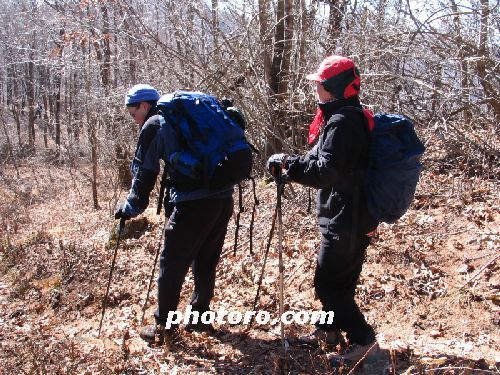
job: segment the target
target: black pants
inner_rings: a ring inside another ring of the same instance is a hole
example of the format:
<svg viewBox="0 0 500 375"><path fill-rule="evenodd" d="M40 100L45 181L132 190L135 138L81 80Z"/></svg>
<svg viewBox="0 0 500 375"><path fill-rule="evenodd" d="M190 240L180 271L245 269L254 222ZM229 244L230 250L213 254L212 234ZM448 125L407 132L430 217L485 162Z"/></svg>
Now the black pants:
<svg viewBox="0 0 500 375"><path fill-rule="evenodd" d="M333 311L334 315L333 323L329 325L323 325L317 324L317 327L327 331L337 329L345 331L350 342L365 345L375 342L375 333L373 329L366 321L355 301L355 290L362 268L370 238L365 235L359 235L356 239L354 250L351 251L350 242L351 238L350 234L339 235L327 233L322 235L320 251L318 257L314 280L315 291L323 306L324 311Z"/></svg>
<svg viewBox="0 0 500 375"><path fill-rule="evenodd" d="M169 311L175 311L178 305L183 281L191 265L194 278L194 290L191 300L192 310L202 312L207 311L214 292L216 269L222 249L227 229L227 225L233 210L233 197L226 199L205 199L183 202L176 204L165 232L164 248L160 258L160 268L158 282L158 308L155 313L156 322L163 324L167 321Z"/></svg>

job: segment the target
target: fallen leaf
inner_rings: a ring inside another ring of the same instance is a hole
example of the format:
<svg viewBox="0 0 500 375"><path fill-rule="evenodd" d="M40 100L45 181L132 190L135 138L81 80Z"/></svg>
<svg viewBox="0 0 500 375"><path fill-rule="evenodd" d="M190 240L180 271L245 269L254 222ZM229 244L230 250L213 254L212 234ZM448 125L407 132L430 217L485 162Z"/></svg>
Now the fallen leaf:
<svg viewBox="0 0 500 375"><path fill-rule="evenodd" d="M432 365L444 365L447 361L447 357L442 357L434 358L428 357L424 357L419 361L422 363Z"/></svg>
<svg viewBox="0 0 500 375"><path fill-rule="evenodd" d="M466 274L471 272L475 269L474 268L472 265L463 263L460 267L459 265L458 272L460 274Z"/></svg>
<svg viewBox="0 0 500 375"><path fill-rule="evenodd" d="M431 330L430 332L430 336L434 338L443 337L444 335L443 331L441 330Z"/></svg>

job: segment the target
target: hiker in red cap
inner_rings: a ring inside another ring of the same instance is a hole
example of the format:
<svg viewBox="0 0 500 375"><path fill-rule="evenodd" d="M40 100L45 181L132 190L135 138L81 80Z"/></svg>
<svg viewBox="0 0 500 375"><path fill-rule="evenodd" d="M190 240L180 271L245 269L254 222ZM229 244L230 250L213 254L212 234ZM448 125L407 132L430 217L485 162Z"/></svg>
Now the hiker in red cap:
<svg viewBox="0 0 500 375"><path fill-rule="evenodd" d="M373 328L367 323L355 301L355 290L370 241L370 233L376 229L378 223L368 212L360 184L362 171L367 167L369 152L369 131L373 124L373 115L368 110L363 110L358 97L360 90L360 74L352 60L341 56L329 56L322 61L316 73L309 74L306 78L315 82L319 106L315 117L310 126L308 141L315 146L304 156L276 154L269 158L267 166L273 176L280 169L287 180L318 189L317 198L317 211L321 241L314 278L315 292L322 304L323 311L335 313L332 324L316 324L316 330L311 334L297 338L298 343L316 346L321 342L333 345L344 343L344 331L350 345L343 354L330 356L331 365L355 363L362 359L374 358L378 351L378 346Z"/></svg>

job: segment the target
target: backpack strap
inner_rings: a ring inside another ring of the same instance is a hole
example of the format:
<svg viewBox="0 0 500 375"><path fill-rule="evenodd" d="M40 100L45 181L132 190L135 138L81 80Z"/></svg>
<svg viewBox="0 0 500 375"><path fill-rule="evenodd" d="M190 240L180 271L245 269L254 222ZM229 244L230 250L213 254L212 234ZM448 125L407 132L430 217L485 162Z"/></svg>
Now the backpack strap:
<svg viewBox="0 0 500 375"><path fill-rule="evenodd" d="M241 185L242 184L238 183L238 190L239 206L239 210L237 214L236 221L235 234L234 243L233 254L235 257L237 247L238 237L240 222L240 216L243 211L244 211L244 207L242 201L243 200L242 195L242 190Z"/></svg>
<svg viewBox="0 0 500 375"><path fill-rule="evenodd" d="M251 143L246 139L246 142L254 153L258 155L260 155L260 151Z"/></svg>
<svg viewBox="0 0 500 375"><path fill-rule="evenodd" d="M167 168L164 168L162 176L160 185L160 189L157 206L157 215L160 215L162 206L166 207L165 208L165 212L166 216L170 216L171 212L171 208L169 203L169 199L171 186L171 182L168 176Z"/></svg>
<svg viewBox="0 0 500 375"><path fill-rule="evenodd" d="M256 212L256 208L258 204L259 206L259 201L256 194L256 187L255 180L254 178L250 176L249 179L251 180L252 184L253 193L254 199L254 204L253 206L251 219L250 226L250 254L254 255L253 254L253 233L254 221Z"/></svg>

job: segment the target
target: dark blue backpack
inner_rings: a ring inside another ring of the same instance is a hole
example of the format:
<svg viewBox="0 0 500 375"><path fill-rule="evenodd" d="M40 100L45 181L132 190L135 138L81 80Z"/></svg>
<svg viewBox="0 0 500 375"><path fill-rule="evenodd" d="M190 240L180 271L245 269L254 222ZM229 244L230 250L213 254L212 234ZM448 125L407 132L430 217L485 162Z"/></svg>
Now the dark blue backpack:
<svg viewBox="0 0 500 375"><path fill-rule="evenodd" d="M412 122L404 116L393 114L376 114L374 118L374 128L370 133L371 140L370 147L369 165L364 177L364 189L370 214L380 222L393 223L406 212L413 200L422 167L420 159L424 152L425 148L415 132Z"/></svg>
<svg viewBox="0 0 500 375"><path fill-rule="evenodd" d="M184 191L188 191L200 188L217 189L233 185L250 176L252 165L252 150L245 137L244 130L238 123L238 119L233 116L212 96L199 92L178 91L162 96L157 103L157 108L165 123L174 128L179 137L180 142L183 146L183 150L167 155L167 165L173 186Z"/></svg>

